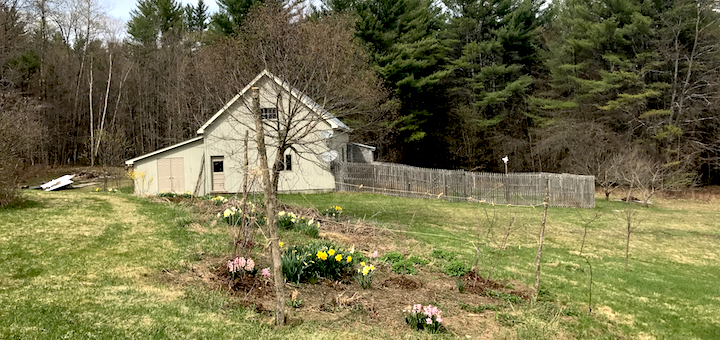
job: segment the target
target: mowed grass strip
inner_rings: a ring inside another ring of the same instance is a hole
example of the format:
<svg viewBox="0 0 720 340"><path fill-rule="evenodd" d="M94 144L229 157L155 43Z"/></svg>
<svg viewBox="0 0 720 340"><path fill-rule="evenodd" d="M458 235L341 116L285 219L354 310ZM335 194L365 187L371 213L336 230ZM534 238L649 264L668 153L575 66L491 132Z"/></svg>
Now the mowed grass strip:
<svg viewBox="0 0 720 340"><path fill-rule="evenodd" d="M221 231L200 234L183 227L189 217L188 212L176 205L151 203L144 199L122 194L94 193L78 190L55 192L28 192L22 205L0 211L0 339L279 339L344 338L345 331L322 331L310 324L289 328L276 329L264 323L271 317L243 309L225 292L212 290L200 285L163 284L166 271L191 270L184 264L205 256L223 256L229 249L228 237Z"/></svg>
<svg viewBox="0 0 720 340"><path fill-rule="evenodd" d="M593 276L593 312L597 318L623 330L630 337L666 339L720 339L720 221L717 203L658 199L653 206L647 208L622 202L598 200L596 209L549 208L543 259L541 290L552 298L587 313L591 262ZM401 227L408 236L422 242L428 251L439 248L460 252L463 260L470 264L475 262L475 244L480 246L480 266L482 276L490 274L497 279L518 279L530 285L534 282L534 263L541 215L540 208L400 198L373 194L330 193L315 195L282 195L281 200L287 203L322 209L332 205L342 206L344 215L357 219L366 219L382 227L396 230ZM629 269L624 272L626 209L636 209L635 231L631 234ZM596 210L601 216L589 225L583 253L579 254L585 222L591 219ZM505 250L499 249L505 228L513 225ZM589 338L579 325L573 332L579 338ZM532 332L528 338L542 336ZM488 221L495 221L491 231Z"/></svg>

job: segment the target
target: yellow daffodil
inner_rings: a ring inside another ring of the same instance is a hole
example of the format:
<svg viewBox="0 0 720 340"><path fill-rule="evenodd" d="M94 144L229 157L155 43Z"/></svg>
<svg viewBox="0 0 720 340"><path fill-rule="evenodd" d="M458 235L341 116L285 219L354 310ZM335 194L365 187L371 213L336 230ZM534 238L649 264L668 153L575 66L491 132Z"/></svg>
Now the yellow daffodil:
<svg viewBox="0 0 720 340"><path fill-rule="evenodd" d="M342 256L343 255L339 254L335 256L335 260L339 262L342 260Z"/></svg>
<svg viewBox="0 0 720 340"><path fill-rule="evenodd" d="M370 270L375 270L375 269L374 265L370 265L372 266L369 266Z"/></svg>
<svg viewBox="0 0 720 340"><path fill-rule="evenodd" d="M316 256L322 260L326 260L328 256L328 254L327 253L322 251L318 251L316 255Z"/></svg>
<svg viewBox="0 0 720 340"><path fill-rule="evenodd" d="M335 250L333 249L329 249L327 253L329 254L327 255L333 256L335 254Z"/></svg>
<svg viewBox="0 0 720 340"><path fill-rule="evenodd" d="M351 256L347 256L346 260L347 262L351 262L352 261L352 257Z"/></svg>
<svg viewBox="0 0 720 340"><path fill-rule="evenodd" d="M284 244L284 242L279 242L279 247L281 247L282 248Z"/></svg>
<svg viewBox="0 0 720 340"><path fill-rule="evenodd" d="M364 267L366 265L364 261L359 264Z"/></svg>

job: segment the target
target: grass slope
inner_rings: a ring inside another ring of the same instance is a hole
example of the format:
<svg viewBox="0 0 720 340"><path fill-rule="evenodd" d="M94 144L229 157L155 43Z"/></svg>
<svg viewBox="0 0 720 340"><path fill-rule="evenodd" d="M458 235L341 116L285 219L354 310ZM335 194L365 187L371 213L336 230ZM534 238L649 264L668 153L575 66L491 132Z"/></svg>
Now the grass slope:
<svg viewBox="0 0 720 340"><path fill-rule="evenodd" d="M540 291L587 313L588 307L589 268L585 258L591 262L593 275L593 313L632 338L685 339L720 339L720 246L720 220L717 213L718 204L678 200L657 202L650 208L637 207L639 224L630 241L630 261L628 271L623 271L625 248L623 210L629 208L624 202L607 202L598 200L595 210L601 212L600 218L589 226L583 257L578 255L583 232L583 221L590 219L595 211L586 209L549 208ZM534 278L533 264L537 247L541 209L529 207L497 206L469 203L453 203L437 200L416 200L369 194L332 193L320 195L286 195L281 198L284 202L323 209L331 205L340 205L346 215L367 219L396 230L399 224L412 237L422 242L427 249L440 248L460 252L467 263L475 263L475 243L480 245L480 267L486 276L498 260L497 268L491 275L497 278L515 278L532 285ZM602 338L603 331L589 330L579 322L572 332L579 338ZM552 338L552 334L533 327L531 334L517 334L521 338ZM515 220L505 251L498 249L505 227ZM491 231L488 220L497 222Z"/></svg>
<svg viewBox="0 0 720 340"><path fill-rule="evenodd" d="M191 270L191 265L183 264L205 256L220 256L227 253L228 244L224 229L202 234L190 231L182 225L189 219L187 211L174 205L149 203L144 199L124 195L74 190L48 193L38 192L25 193L27 200L22 206L0 210L0 333L0 339L232 339L339 338L343 332L319 334L311 324L277 330L264 324L266 317L239 307L223 292L208 290L204 287L163 284L162 274L169 270Z"/></svg>

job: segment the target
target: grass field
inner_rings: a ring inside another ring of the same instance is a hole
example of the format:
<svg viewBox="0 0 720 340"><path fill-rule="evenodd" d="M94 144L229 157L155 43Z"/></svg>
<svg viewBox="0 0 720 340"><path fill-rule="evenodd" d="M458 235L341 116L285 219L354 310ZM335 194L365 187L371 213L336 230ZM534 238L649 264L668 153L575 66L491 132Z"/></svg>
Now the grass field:
<svg viewBox="0 0 720 340"><path fill-rule="evenodd" d="M389 338L389 333L381 326L365 327L350 320L334 324L310 320L295 326L276 329L267 325L271 317L242 307L227 293L194 283L179 284L168 278L176 273L194 272L204 259L227 256L230 248L225 228L194 216L179 204L160 204L125 194L97 193L89 189L47 193L28 192L24 204L0 211L0 339L178 339L284 338L307 339ZM593 210L549 208L541 287L543 297L572 308L573 313L544 319L543 305L521 305L512 330L494 338L549 339L559 338L598 339L633 338L655 339L720 339L720 222L717 203L696 201L660 201L650 208L638 208L640 225L631 239L629 270L623 271L625 245L621 212L628 207L624 203L597 201L601 217L590 225L582 258L579 254L583 220L591 217ZM541 209L398 198L367 194L281 195L282 202L323 209L331 205L340 205L352 223L362 218L378 228L402 229L406 237L389 237L384 243L397 244L413 239L407 251L424 257L437 248L459 252L464 262L475 262L475 245L479 245L481 274L486 276L497 260L492 277L531 283ZM515 220L505 251L498 249L489 234L499 238L511 219ZM593 264L593 315L587 315L589 270L585 257ZM439 338L409 330L402 338ZM201 223L206 232L200 233L186 227L192 220ZM495 216L497 226L488 234L487 216Z"/></svg>
<svg viewBox="0 0 720 340"><path fill-rule="evenodd" d="M593 313L622 329L623 333L633 338L681 339L720 339L720 222L717 202L677 200L660 200L650 208L637 207L637 231L631 235L629 269L624 271L625 240L623 211L629 207L626 203L598 200L596 209L549 208L542 269L541 290L563 303L571 304L586 312L588 308L589 268L585 258L591 262L594 282L592 294ZM305 206L314 206L321 209L332 204L341 206L348 215L369 219L392 229L401 224L408 235L429 245L463 252L467 261L474 261L475 248L473 242L481 245L480 265L483 275L499 260L494 277L519 279L531 286L534 281L534 263L541 215L541 208L480 205L472 203L452 203L436 200L415 200L368 194L333 193L322 195L298 195L282 196L283 201ZM600 217L589 226L583 257L578 255L583 233L582 225L594 215L594 211L600 211ZM505 251L497 251L506 227L514 217L515 221ZM488 238L488 220L496 220L495 232L497 243ZM591 335L579 331L574 333L581 338Z"/></svg>

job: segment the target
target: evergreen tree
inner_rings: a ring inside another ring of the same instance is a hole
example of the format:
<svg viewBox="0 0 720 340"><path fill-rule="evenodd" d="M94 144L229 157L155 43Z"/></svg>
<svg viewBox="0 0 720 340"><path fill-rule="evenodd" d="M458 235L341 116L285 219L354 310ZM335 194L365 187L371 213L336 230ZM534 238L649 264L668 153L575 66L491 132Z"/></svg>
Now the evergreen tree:
<svg viewBox="0 0 720 340"><path fill-rule="evenodd" d="M211 22L212 29L217 33L223 35L231 35L237 33L250 10L254 6L264 3L264 0L218 0L219 12L212 15Z"/></svg>
<svg viewBox="0 0 720 340"><path fill-rule="evenodd" d="M205 4L203 0L199 0L197 6L193 6L192 4L187 4L185 8L186 24L187 29L192 32L202 32L206 30L208 26L208 18L209 20L208 8Z"/></svg>
<svg viewBox="0 0 720 340"><path fill-rule="evenodd" d="M538 70L538 30L543 20L539 2L531 0L495 0L482 2L474 0L447 0L445 4L452 13L449 32L454 41L451 54L452 61L448 68L448 83L453 100L453 124L449 128L449 135L464 135L462 139L450 137L451 151L455 162L464 167L498 169L487 164L496 164L499 157L516 152L522 155L529 152L528 129L531 124L528 102L534 77ZM523 166L522 162L516 162L512 166ZM523 160L521 156L513 159Z"/></svg>
<svg viewBox="0 0 720 340"><path fill-rule="evenodd" d="M440 156L444 150L438 140L441 126L446 124L443 113L446 103L442 89L438 86L441 78L448 42L439 35L444 25L440 10L429 0L364 0L357 5L357 35L365 43L371 54L371 59L378 73L386 81L386 86L394 91L394 97L400 104L399 117L391 126L400 132L402 158L405 162L422 165L437 165L444 158Z"/></svg>
<svg viewBox="0 0 720 340"><path fill-rule="evenodd" d="M171 39L175 41L179 39L183 26L183 10L181 4L172 0L139 0L137 8L131 11L131 17L127 24L128 29L128 33L133 41L147 47L156 47L159 39L160 44L171 43L167 41Z"/></svg>

